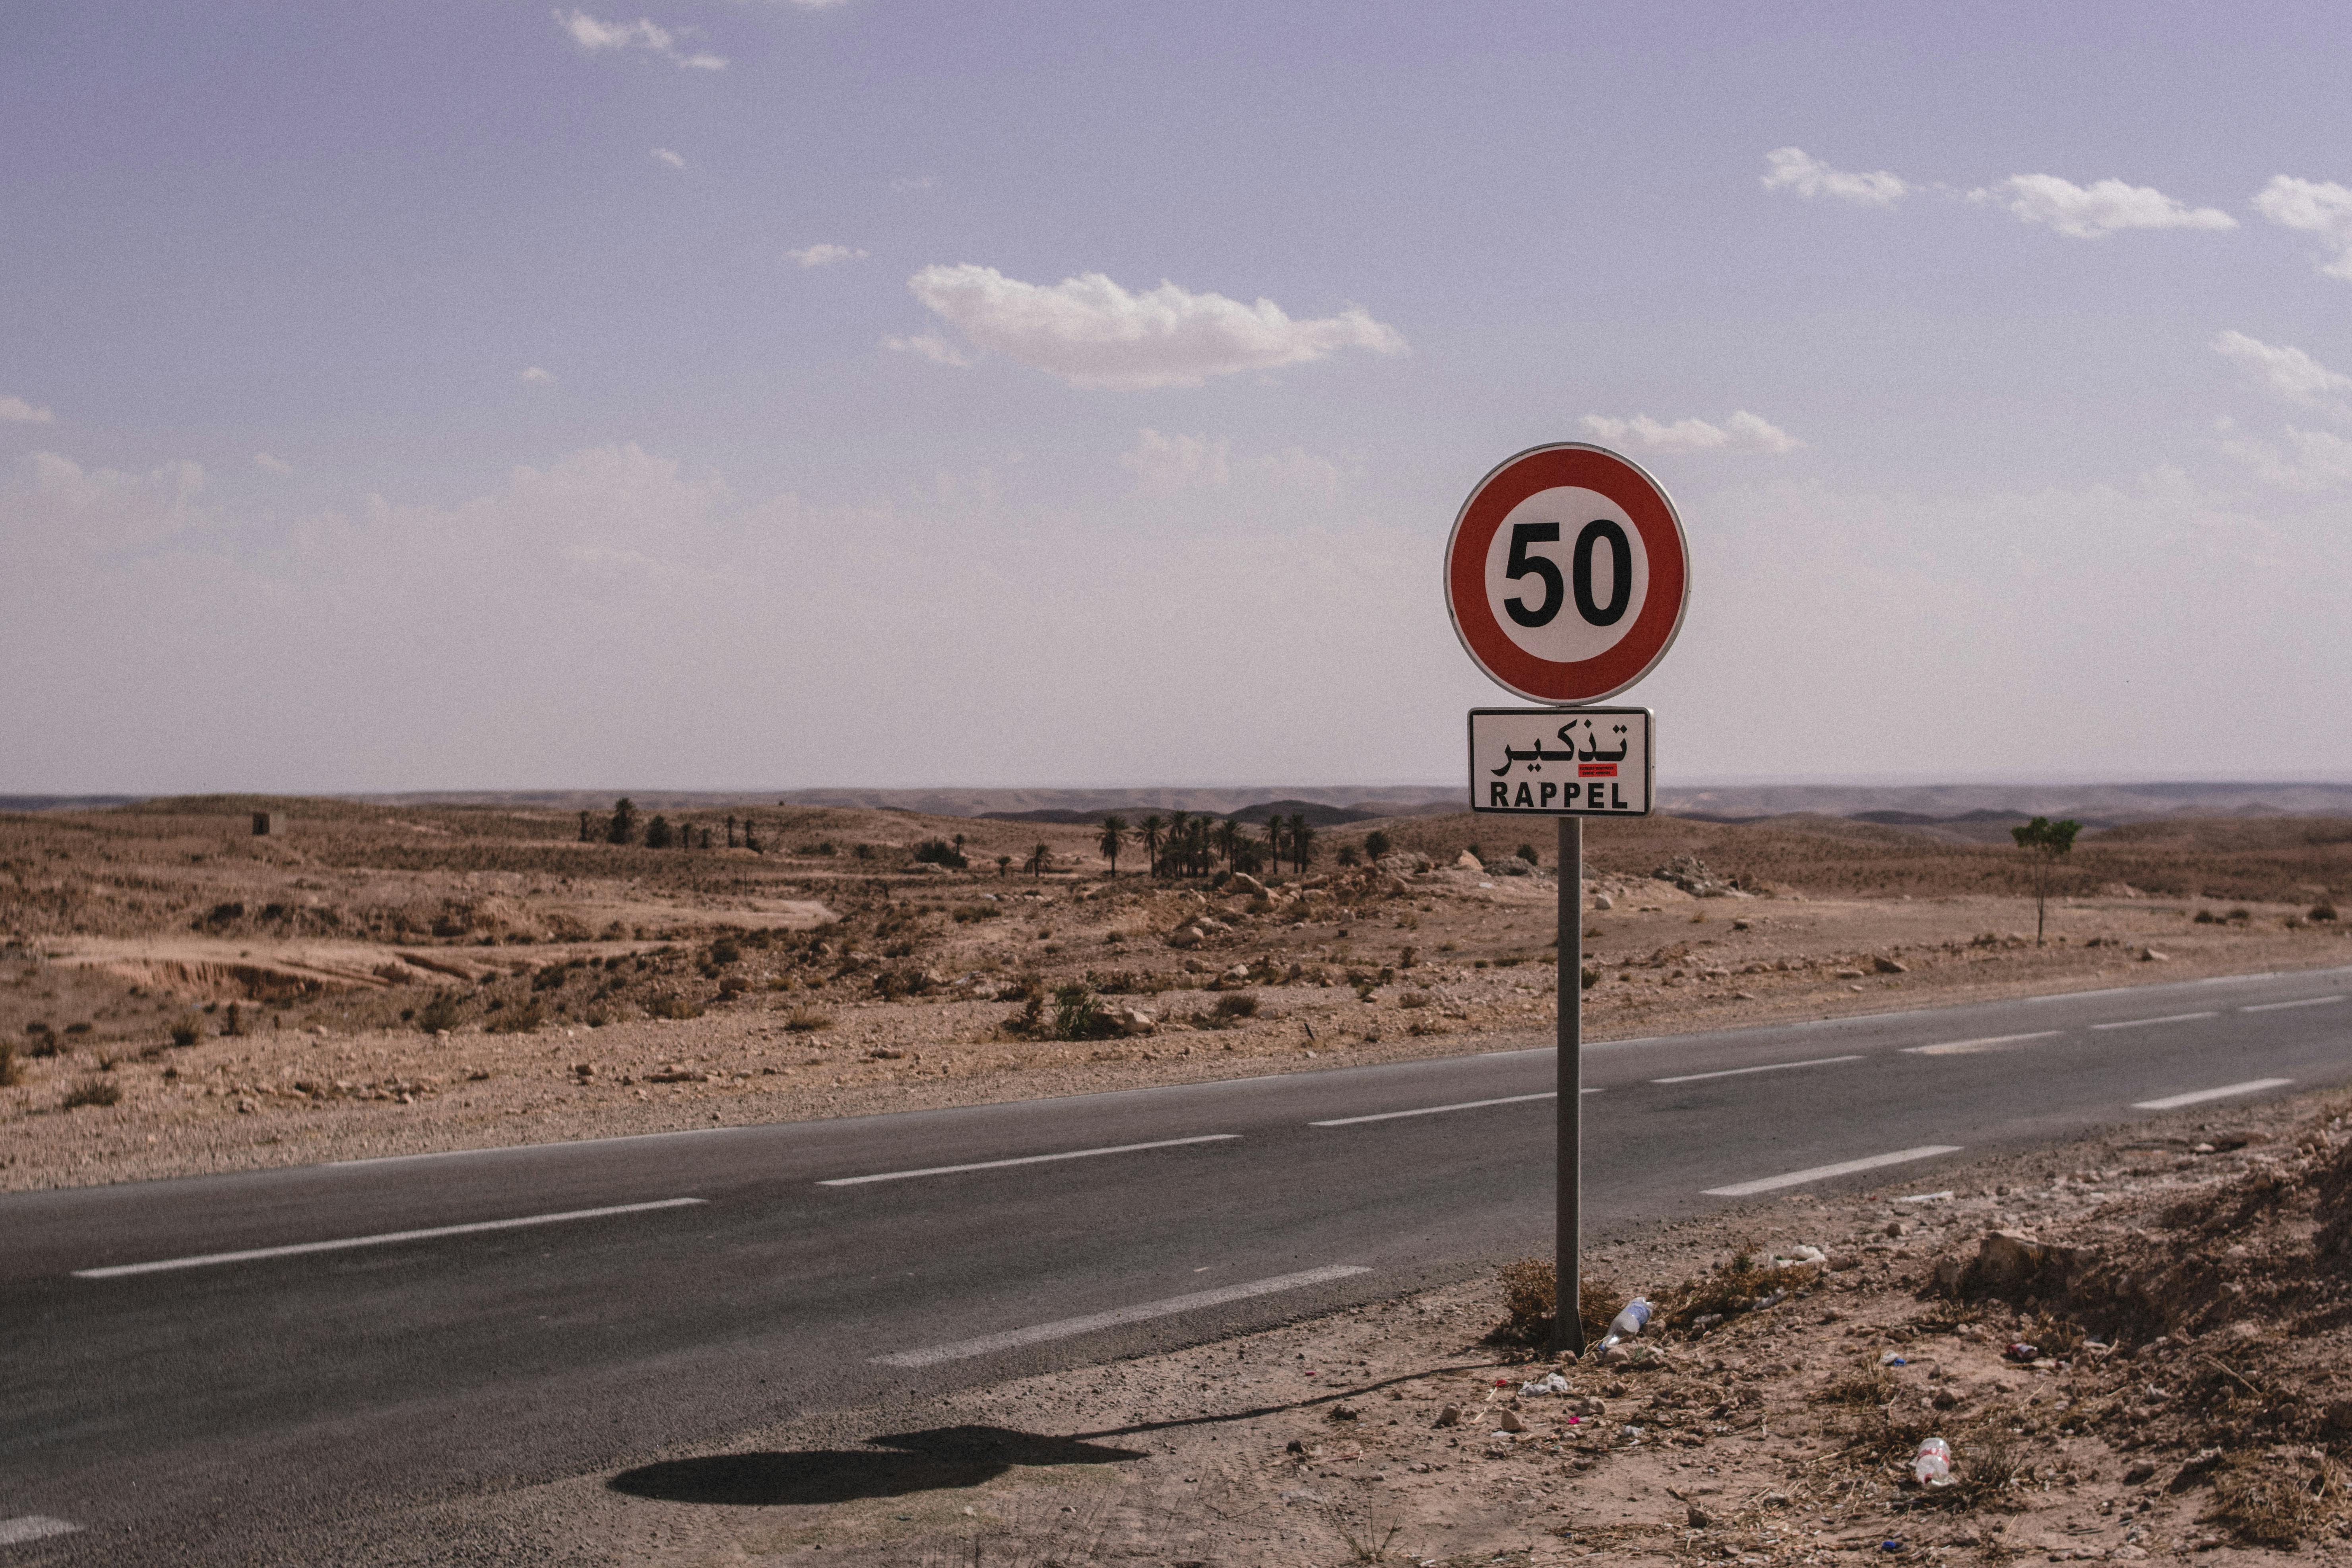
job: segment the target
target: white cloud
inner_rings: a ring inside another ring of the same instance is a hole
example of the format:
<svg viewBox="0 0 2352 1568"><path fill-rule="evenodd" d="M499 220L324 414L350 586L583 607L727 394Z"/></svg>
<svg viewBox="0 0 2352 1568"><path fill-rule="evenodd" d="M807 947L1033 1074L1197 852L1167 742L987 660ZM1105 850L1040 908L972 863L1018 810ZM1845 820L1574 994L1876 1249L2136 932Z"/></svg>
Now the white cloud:
<svg viewBox="0 0 2352 1568"><path fill-rule="evenodd" d="M905 194L929 190L934 187L936 182L933 176L925 176L895 178L890 183L889 187L894 193Z"/></svg>
<svg viewBox="0 0 2352 1568"><path fill-rule="evenodd" d="M849 259L863 258L869 255L866 251L832 243L819 243L787 251L785 256L805 268L816 268Z"/></svg>
<svg viewBox="0 0 2352 1568"><path fill-rule="evenodd" d="M552 374L539 366L530 366L522 371L518 377L518 381L525 384L541 385L555 384L556 378Z"/></svg>
<svg viewBox="0 0 2352 1568"><path fill-rule="evenodd" d="M1883 171L1864 174L1838 170L1794 147L1784 147L1765 154L1771 170L1760 179L1766 190L1789 189L1806 198L1825 195L1866 205L1891 206L1912 188L1897 175Z"/></svg>
<svg viewBox="0 0 2352 1568"><path fill-rule="evenodd" d="M1309 363L1349 346L1393 355L1406 351L1402 336L1357 307L1321 319L1294 320L1268 299L1248 305L1215 293L1195 294L1168 281L1145 293L1131 293L1101 273L1088 273L1046 287L1008 279L992 268L970 265L928 267L908 280L916 298L976 344L1080 386L1129 389L1198 385L1212 376Z"/></svg>
<svg viewBox="0 0 2352 1568"><path fill-rule="evenodd" d="M294 470L292 464L268 453L256 453L254 463L258 469L276 475L290 475Z"/></svg>
<svg viewBox="0 0 2352 1568"><path fill-rule="evenodd" d="M550 13L578 47L587 52L641 50L659 55L683 68L715 70L727 68L726 58L705 52L687 53L678 46L677 35L645 17L634 22L604 22L576 9L568 12L559 9Z"/></svg>
<svg viewBox="0 0 2352 1568"><path fill-rule="evenodd" d="M17 395L0 396L0 422L47 424L53 419L52 410L45 406L36 406Z"/></svg>
<svg viewBox="0 0 2352 1568"><path fill-rule="evenodd" d="M801 9L814 11L834 8L846 2L845 0L789 0Z"/></svg>
<svg viewBox="0 0 2352 1568"><path fill-rule="evenodd" d="M2007 199L2008 210L2025 223L2044 225L2067 237L2095 240L2124 229L2170 229L2223 230L2237 227L2236 220L2215 207L2191 208L2152 187L2134 186L2117 179L2105 179L2084 188L2054 175L2018 174L1990 188L1970 193L1972 200Z"/></svg>
<svg viewBox="0 0 2352 1568"><path fill-rule="evenodd" d="M675 169L683 169L686 165L686 161L682 155L672 150L665 147L657 147L651 150L650 158Z"/></svg>
<svg viewBox="0 0 2352 1568"><path fill-rule="evenodd" d="M2209 346L2257 377L2272 393L2290 402L2344 416L2352 416L2352 406L2344 402L2342 395L2352 392L2352 376L2332 371L2302 350L2289 346L2268 344L2237 331L2225 331L2213 339Z"/></svg>
<svg viewBox="0 0 2352 1568"><path fill-rule="evenodd" d="M32 453L20 463L16 493L33 502L32 510L53 543L102 552L154 546L210 519L196 500L207 481L201 465L186 461L168 463L142 476L102 468L89 470L67 457L47 451Z"/></svg>
<svg viewBox="0 0 2352 1568"><path fill-rule="evenodd" d="M1327 501L1338 500L1342 481L1341 469L1333 461L1297 447L1289 447L1258 458L1255 468L1273 484Z"/></svg>
<svg viewBox="0 0 2352 1568"><path fill-rule="evenodd" d="M1739 410L1720 426L1689 417L1667 426L1644 415L1627 419L1594 415L1585 416L1581 422L1585 429L1601 441L1659 452L1685 453L1710 451L1779 454L1797 449L1803 444L1759 416Z"/></svg>
<svg viewBox="0 0 2352 1568"><path fill-rule="evenodd" d="M1136 476L1139 489L1150 494L1171 494L1183 489L1224 487L1231 481L1229 440L1182 435L1169 437L1149 427L1139 430L1137 446L1119 457L1119 465Z"/></svg>
<svg viewBox="0 0 2352 1568"><path fill-rule="evenodd" d="M2225 441L2221 449L2246 466L2263 482L2288 491L2313 492L2352 485L2352 440L2326 431L2308 431L2289 427L2284 447L2255 440Z"/></svg>
<svg viewBox="0 0 2352 1568"><path fill-rule="evenodd" d="M955 367L968 367L972 362L953 345L936 334L924 333L908 336L889 336L883 339L883 347L895 352L910 353L941 364Z"/></svg>
<svg viewBox="0 0 2352 1568"><path fill-rule="evenodd" d="M2252 199L2254 209L2273 223L2291 229L2322 235L2336 254L2334 259L2321 266L2326 276L2352 280L2352 189L2334 183L2311 182L2282 174L2276 176Z"/></svg>

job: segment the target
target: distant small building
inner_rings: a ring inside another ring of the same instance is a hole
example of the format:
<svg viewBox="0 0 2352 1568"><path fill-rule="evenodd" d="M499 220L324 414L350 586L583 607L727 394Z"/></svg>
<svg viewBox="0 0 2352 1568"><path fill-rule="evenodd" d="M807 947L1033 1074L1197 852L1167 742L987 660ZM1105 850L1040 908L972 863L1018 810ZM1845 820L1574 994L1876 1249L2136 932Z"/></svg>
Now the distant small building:
<svg viewBox="0 0 2352 1568"><path fill-rule="evenodd" d="M252 814L252 835L257 837L275 837L283 836L287 829L286 814L279 812L257 812Z"/></svg>

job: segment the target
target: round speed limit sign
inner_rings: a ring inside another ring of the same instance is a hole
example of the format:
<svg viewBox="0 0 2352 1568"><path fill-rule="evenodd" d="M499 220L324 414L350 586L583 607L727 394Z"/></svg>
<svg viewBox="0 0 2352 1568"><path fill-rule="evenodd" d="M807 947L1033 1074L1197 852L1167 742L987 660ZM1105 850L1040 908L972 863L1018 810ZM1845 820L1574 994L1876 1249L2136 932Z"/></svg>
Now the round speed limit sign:
<svg viewBox="0 0 2352 1568"><path fill-rule="evenodd" d="M1662 487L1639 466L1614 452L1580 443L1560 443L1523 451L1497 467L1474 489L1456 519L1447 549L1445 574L1448 610L1464 647L1490 679L1520 696L1546 704L1572 705L1600 701L1640 681L1666 652L1680 627L1687 600L1688 573L1685 542L1678 516Z"/></svg>

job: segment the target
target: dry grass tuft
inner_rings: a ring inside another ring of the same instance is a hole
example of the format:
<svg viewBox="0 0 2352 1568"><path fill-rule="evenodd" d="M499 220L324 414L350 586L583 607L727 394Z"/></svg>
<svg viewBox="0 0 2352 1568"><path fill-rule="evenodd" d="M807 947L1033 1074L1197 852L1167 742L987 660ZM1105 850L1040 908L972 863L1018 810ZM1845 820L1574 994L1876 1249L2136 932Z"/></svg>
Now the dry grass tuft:
<svg viewBox="0 0 2352 1568"><path fill-rule="evenodd" d="M1504 1265L1497 1274L1503 1289L1507 1320L1494 1332L1496 1339L1533 1345L1549 1344L1558 1297L1557 1271L1552 1260L1528 1256ZM1580 1279L1580 1312L1589 1343L1597 1342L1625 1301L1614 1281L1585 1275Z"/></svg>
<svg viewBox="0 0 2352 1568"><path fill-rule="evenodd" d="M121 1089L116 1081L103 1077L95 1076L86 1079L71 1089L63 1099L62 1108L71 1110L86 1106L107 1107L118 1103L121 1098Z"/></svg>
<svg viewBox="0 0 2352 1568"><path fill-rule="evenodd" d="M807 1033L820 1031L833 1026L834 1019L831 1015L820 1009L802 1006L792 1010L785 1017L783 1026L790 1032Z"/></svg>
<svg viewBox="0 0 2352 1568"><path fill-rule="evenodd" d="M2214 1500L2205 1518L2249 1542L2289 1550L2322 1532L2343 1510L2342 1468L2323 1453L2312 1451L2298 1455L2242 1453L2226 1460L2214 1480Z"/></svg>

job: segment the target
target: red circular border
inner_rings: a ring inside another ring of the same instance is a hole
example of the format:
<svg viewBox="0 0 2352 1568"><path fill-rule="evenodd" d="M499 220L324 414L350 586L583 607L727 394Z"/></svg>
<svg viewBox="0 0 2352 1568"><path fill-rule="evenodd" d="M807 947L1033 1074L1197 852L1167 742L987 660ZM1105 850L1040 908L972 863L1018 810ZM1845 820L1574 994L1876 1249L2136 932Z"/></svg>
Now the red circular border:
<svg viewBox="0 0 2352 1568"><path fill-rule="evenodd" d="M1543 703L1577 704L1599 701L1639 681L1668 649L1680 627L1688 595L1687 550L1678 516L1662 487L1639 466L1605 448L1563 442L1522 452L1499 466L1475 488L1456 520L1447 550L1446 590L1449 611L1465 649L1489 677L1515 693ZM1485 582L1486 561L1494 535L1509 510L1540 490L1571 485L1597 491L1621 505L1644 542L1649 577L1644 602L1631 630L1606 652L1591 659L1560 662L1532 656L1511 640L1487 605Z"/></svg>

